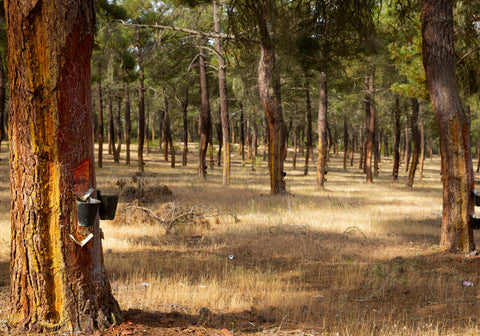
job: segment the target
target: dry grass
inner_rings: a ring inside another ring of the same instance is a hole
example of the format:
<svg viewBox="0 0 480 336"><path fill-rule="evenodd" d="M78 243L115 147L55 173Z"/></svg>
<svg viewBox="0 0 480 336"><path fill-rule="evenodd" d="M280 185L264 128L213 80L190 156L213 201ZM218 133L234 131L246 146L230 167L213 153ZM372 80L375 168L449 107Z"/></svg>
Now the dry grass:
<svg viewBox="0 0 480 336"><path fill-rule="evenodd" d="M147 156L145 179L140 179L146 189L167 185L175 197L144 203L120 203L121 220L103 222L105 260L115 295L124 310L139 309L149 312L176 312L196 317L201 307L206 307L213 313L201 323L215 327L226 327L235 332L259 332L270 335L286 333L336 335L478 335L479 290L478 259L446 254L438 251L441 217L441 187L438 158L427 160L423 180L415 182L413 191L405 188L406 174L402 169L399 182L391 182L391 160L385 158L380 165L381 173L373 185L366 185L364 176L356 166L343 171L341 156L331 158L325 192L314 192L314 166L310 167L310 176L304 176L302 167L293 172L290 160L286 161L288 195L270 197L266 166L259 156L255 172L248 166L242 167L236 152L233 159L232 186L221 187L221 168L209 169L207 181L200 181L196 173L196 152L192 151L188 166L171 169L158 152ZM121 178L131 187L138 187L139 180L133 181L136 166L114 165L106 154L105 167L97 170L98 189L117 192L116 182ZM0 213L0 271L7 272L9 231L8 214ZM128 207L140 206L155 212L159 218L178 216L171 233L166 234L164 225L144 211ZM7 212L8 195L0 188L0 207ZM6 154L2 151L0 164L3 173L6 168ZM164 202L175 202L175 212L164 206ZM462 280L472 281L474 287L463 287ZM5 318L4 306L0 305L0 319ZM178 217L188 211L193 212L192 216Z"/></svg>

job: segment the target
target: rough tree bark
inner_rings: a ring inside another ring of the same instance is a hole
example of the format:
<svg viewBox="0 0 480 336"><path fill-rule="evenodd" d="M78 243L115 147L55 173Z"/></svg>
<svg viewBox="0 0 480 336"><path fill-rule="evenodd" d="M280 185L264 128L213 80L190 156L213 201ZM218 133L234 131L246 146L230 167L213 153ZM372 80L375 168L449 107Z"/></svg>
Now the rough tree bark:
<svg viewBox="0 0 480 336"><path fill-rule="evenodd" d="M261 52L260 61L258 67L258 80L259 94L265 113L268 126L268 159L270 178L271 194L285 194L286 188L284 177L284 156L285 148L283 120L283 116L281 104L280 76L278 66L276 59L274 44L269 31L270 21L270 0L267 4L263 3L257 11L257 22L259 27L261 39Z"/></svg>
<svg viewBox="0 0 480 336"><path fill-rule="evenodd" d="M77 223L75 196L84 194L91 188L95 187L90 64L94 35L94 1L27 1L5 0L7 28L10 84L10 129L11 216L12 226L10 280L10 323L20 328L44 332L53 329L71 333L88 332L110 325L122 315L113 296L104 267L98 217L91 228L81 228ZM90 233L94 235L82 248L70 236L81 240Z"/></svg>
<svg viewBox="0 0 480 336"><path fill-rule="evenodd" d="M427 87L429 91L436 123L439 131L442 169L443 193L443 208L441 242L441 248L449 251L466 252L474 249L473 232L470 223L473 210L473 196L472 192L474 185L470 138L469 134L470 126L459 95L455 77L455 69L453 31L453 0L423 0L421 17L423 45L423 63L426 73Z"/></svg>
<svg viewBox="0 0 480 336"><path fill-rule="evenodd" d="M318 122L318 134L319 138L318 153L318 158L316 179L316 183L315 188L318 190L324 189L325 177L325 169L327 158L327 151L328 147L327 138L327 113L328 105L327 80L326 75L323 71L320 75L319 105Z"/></svg>
<svg viewBox="0 0 480 336"><path fill-rule="evenodd" d="M5 139L5 108L6 88L6 77L5 73L4 68L1 64L0 67L0 150L2 141Z"/></svg>

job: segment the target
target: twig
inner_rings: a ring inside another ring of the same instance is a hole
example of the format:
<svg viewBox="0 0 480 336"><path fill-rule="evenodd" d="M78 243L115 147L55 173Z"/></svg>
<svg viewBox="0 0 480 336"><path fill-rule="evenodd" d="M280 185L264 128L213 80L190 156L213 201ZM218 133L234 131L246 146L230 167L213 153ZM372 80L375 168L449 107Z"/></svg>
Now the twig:
<svg viewBox="0 0 480 336"><path fill-rule="evenodd" d="M131 208L143 210L156 219L162 222L164 221L164 220L157 216L153 211L149 209L144 207L134 206L129 206L124 209L127 209Z"/></svg>

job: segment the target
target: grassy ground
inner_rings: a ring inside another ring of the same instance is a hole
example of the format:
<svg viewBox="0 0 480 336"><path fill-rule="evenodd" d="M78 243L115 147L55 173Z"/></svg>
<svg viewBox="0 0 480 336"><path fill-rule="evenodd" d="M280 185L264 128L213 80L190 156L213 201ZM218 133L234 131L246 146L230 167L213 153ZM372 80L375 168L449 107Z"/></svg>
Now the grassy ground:
<svg viewBox="0 0 480 336"><path fill-rule="evenodd" d="M402 165L399 181L394 183L391 177L392 159L382 158L379 176L373 185L364 183L365 177L358 168L358 156L353 167L343 170L341 155L330 159L325 192L314 192L315 167L311 164L309 176L303 176L303 156L293 171L290 154L286 163L288 195L269 197L269 181L265 162L258 156L255 172L248 163L243 167L236 151L233 157L232 186L222 187L222 168L208 169L208 180L200 180L196 173L196 153L193 149L188 167L170 168L158 152L146 156L145 177L136 176L136 161L131 166L115 165L108 154L103 169L96 169L99 190L123 194L115 221L103 221L105 261L115 295L128 319L151 327L151 333L172 331L179 319L212 335L224 328L223 334L255 333L273 335L474 335L479 333L477 322L479 313L480 259L439 252L442 195L439 171L439 157L427 161L422 182L417 179L412 190L405 188L406 174ZM3 148L0 159L0 321L7 318L9 234L8 211L9 207L7 154ZM165 184L174 195L169 197L162 188ZM462 281L470 281L474 286L464 286Z"/></svg>

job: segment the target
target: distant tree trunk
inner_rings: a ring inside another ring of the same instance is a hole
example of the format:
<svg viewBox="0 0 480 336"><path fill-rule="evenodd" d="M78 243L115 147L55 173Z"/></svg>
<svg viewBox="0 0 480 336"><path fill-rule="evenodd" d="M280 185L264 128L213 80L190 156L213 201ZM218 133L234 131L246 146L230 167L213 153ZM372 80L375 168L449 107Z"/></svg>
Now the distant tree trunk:
<svg viewBox="0 0 480 336"><path fill-rule="evenodd" d="M306 135L306 148L305 159L304 176L308 175L308 166L310 157L309 156L313 149L312 134L312 110L310 94L308 83L307 83L305 87L306 89L306 118L307 122ZM314 163L313 161L311 162ZM312 159L313 160L313 156Z"/></svg>
<svg viewBox="0 0 480 336"><path fill-rule="evenodd" d="M243 106L240 102L240 143L239 150L242 160L242 166L246 165L245 164L245 126L244 113Z"/></svg>
<svg viewBox="0 0 480 336"><path fill-rule="evenodd" d="M365 154L365 159L364 168L366 172L366 179L367 183L373 183L371 161L372 163L372 155L374 147L375 121L375 112L373 96L374 88L373 84L374 80L374 76L372 72L365 78L366 98L366 119Z"/></svg>
<svg viewBox="0 0 480 336"><path fill-rule="evenodd" d="M412 97L412 108L411 123L413 146L413 151L412 160L409 172L408 180L407 185L408 188L412 188L413 186L416 169L419 161L421 140L420 139L420 131L418 125L419 110L419 106L418 99Z"/></svg>
<svg viewBox="0 0 480 336"><path fill-rule="evenodd" d="M215 124L215 127L217 135L217 139L219 144L217 154L217 166L221 166L222 149L223 145L223 140L222 127L221 122L219 122ZM220 115L220 110L219 113Z"/></svg>
<svg viewBox="0 0 480 336"><path fill-rule="evenodd" d="M98 122L98 126L97 130L98 132L97 136L98 140L98 154L97 163L99 168L103 168L103 147L104 133L103 112L102 95L101 72L101 65L99 61L98 67L98 71L97 92L97 98Z"/></svg>
<svg viewBox="0 0 480 336"><path fill-rule="evenodd" d="M108 123L108 130L107 128L108 134L107 138L108 140L108 153L110 156L114 152L113 149L114 144L115 140L114 124L113 113L113 100L112 93L108 87L107 90L107 101Z"/></svg>
<svg viewBox="0 0 480 336"><path fill-rule="evenodd" d="M386 135L385 133L383 137L384 155L385 157L389 157L390 155L389 142L388 138L389 139L390 134L388 132Z"/></svg>
<svg viewBox="0 0 480 336"><path fill-rule="evenodd" d="M118 106L117 104L118 107L115 114L114 115L114 126L117 140L117 144L113 146L114 152L114 157L119 161L114 161L118 163L120 162L120 157L122 141L121 130L122 130L121 113L122 100L120 95L117 100Z"/></svg>
<svg viewBox="0 0 480 336"><path fill-rule="evenodd" d="M357 148L357 143L355 129L352 130L351 143L351 148L350 152L351 152L350 162L350 166L353 167L354 161L354 155Z"/></svg>
<svg viewBox="0 0 480 336"><path fill-rule="evenodd" d="M365 127L361 127L360 130L359 138L360 148L360 155L359 164L358 168L363 170L365 172L364 168L365 158Z"/></svg>
<svg viewBox="0 0 480 336"><path fill-rule="evenodd" d="M206 170L207 166L206 161L206 157L208 146L211 136L211 122L209 98L209 94L207 76L205 57L204 46L206 42L202 40L199 46L199 63L200 85L201 99L200 122L200 135L199 158L199 174L201 178L206 178Z"/></svg>
<svg viewBox="0 0 480 336"><path fill-rule="evenodd" d="M409 137L408 124L408 113L409 112L405 111L405 117L404 136L404 140L405 140L404 144L404 148L405 168L405 172L408 172L409 170L411 154L410 148L411 150L411 142Z"/></svg>
<svg viewBox="0 0 480 336"><path fill-rule="evenodd" d="M164 151L165 161L168 161L168 147L170 147L171 161L171 168L175 168L175 152L171 130L170 126L169 113L169 107L166 92L165 86L162 86L163 100L164 106L163 127L163 135L165 139L165 146Z"/></svg>
<svg viewBox="0 0 480 336"><path fill-rule="evenodd" d="M130 152L131 138L131 110L129 92L128 85L125 81L124 87L125 95L125 112L124 116L125 120L125 125L124 132L126 148L126 165L130 167L130 162L131 156Z"/></svg>
<svg viewBox="0 0 480 336"><path fill-rule="evenodd" d="M472 192L474 185L470 138L469 136L470 126L459 95L455 77L454 43L453 36L453 0L422 0L422 17L423 61L426 74L427 86L430 94L433 110L439 133L442 168L443 192L443 210L441 244L443 249L465 253L474 250L473 233L470 221L474 209Z"/></svg>
<svg viewBox="0 0 480 336"><path fill-rule="evenodd" d="M323 71L320 75L319 105L318 122L319 149L318 154L318 159L316 179L316 190L324 189L325 177L325 169L327 157L327 113L328 105L327 80L326 75Z"/></svg>
<svg viewBox="0 0 480 336"><path fill-rule="evenodd" d="M182 165L185 166L187 165L188 145L188 118L187 114L188 110L189 94L189 87L187 84L184 103L182 104L183 128L183 143L184 141L182 160Z"/></svg>
<svg viewBox="0 0 480 336"><path fill-rule="evenodd" d="M210 162L210 169L213 170L214 168L214 156L213 139L213 127L211 123L210 135L209 144Z"/></svg>
<svg viewBox="0 0 480 336"><path fill-rule="evenodd" d="M94 329L105 328L122 317L119 307L111 292L111 288L104 267L99 223L96 219L89 228L82 228L77 223L75 195L84 195L90 188L95 189L94 150L92 133L91 56L94 39L94 1L21 1L5 0L5 11L7 27L10 89L9 112L11 207L10 300L9 325L24 330L24 335L31 331L43 333L54 331L58 333L92 334ZM94 236L81 248L69 236L82 240L90 234Z"/></svg>
<svg viewBox="0 0 480 336"><path fill-rule="evenodd" d="M420 109L419 119L420 133L420 156L419 163L420 161L419 174L419 179L420 181L423 179L423 175L425 156L425 134L423 116L422 109Z"/></svg>
<svg viewBox="0 0 480 336"><path fill-rule="evenodd" d="M344 114L343 122L344 132L344 152L343 169L345 170L347 169L347 165L348 157L350 146L349 142L348 125L347 116L345 112Z"/></svg>
<svg viewBox="0 0 480 336"><path fill-rule="evenodd" d="M400 139L401 135L400 124L400 110L399 95L395 93L394 99L395 103L394 104L394 144L393 153L394 157L393 166L393 180L398 180L399 171L400 163Z"/></svg>
<svg viewBox="0 0 480 336"><path fill-rule="evenodd" d="M253 121L252 130L253 130L252 135L252 144L253 148L252 159L251 164L252 162L252 171L255 171L256 169L256 160L257 150L258 128L254 118L253 117Z"/></svg>
<svg viewBox="0 0 480 336"><path fill-rule="evenodd" d="M374 177L378 177L379 170L380 154L379 142L377 126L377 114L375 114L374 123L374 167L373 171Z"/></svg>
<svg viewBox="0 0 480 336"><path fill-rule="evenodd" d="M338 140L337 127L336 123L334 123L333 128L333 152L335 156L338 156L339 152L338 145Z"/></svg>
<svg viewBox="0 0 480 336"><path fill-rule="evenodd" d="M150 150L149 131L150 113L148 101L147 99L147 103L145 106L145 117L144 128L145 126L144 132L144 136L145 150L146 154L150 154Z"/></svg>
<svg viewBox="0 0 480 336"><path fill-rule="evenodd" d="M293 170L296 170L296 166L297 150L298 135L299 127L297 124L294 131L293 150L292 166Z"/></svg>
<svg viewBox="0 0 480 336"><path fill-rule="evenodd" d="M138 148L138 168L139 172L144 172L144 164L143 155L145 135L145 111L144 88L144 75L143 66L141 58L140 51L138 57L139 68L138 73L139 77L138 82L138 130L137 134ZM137 38L138 41L138 35Z"/></svg>

